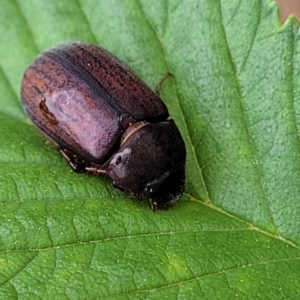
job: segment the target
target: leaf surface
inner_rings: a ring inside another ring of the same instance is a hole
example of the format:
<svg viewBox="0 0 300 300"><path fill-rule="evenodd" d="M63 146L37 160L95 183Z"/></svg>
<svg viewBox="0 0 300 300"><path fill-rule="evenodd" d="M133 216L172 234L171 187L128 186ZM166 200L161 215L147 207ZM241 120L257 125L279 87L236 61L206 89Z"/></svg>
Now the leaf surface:
<svg viewBox="0 0 300 300"><path fill-rule="evenodd" d="M46 1L30 0L18 1L2 0L0 14L0 207L0 299L7 299L210 299L296 299L300 293L300 148L299 137L300 119L299 58L300 52L299 25L292 17L280 28L276 4L267 0L239 1L178 0L166 1L126 0ZM168 210L150 211L147 201L141 203L112 188L110 179L73 173L54 147L31 126L22 109L19 93L22 75L25 69L41 51L70 40L93 42L108 49L124 61L153 89L163 76L169 72L173 75L164 83L160 94L181 131L187 147L187 181L185 195Z"/></svg>

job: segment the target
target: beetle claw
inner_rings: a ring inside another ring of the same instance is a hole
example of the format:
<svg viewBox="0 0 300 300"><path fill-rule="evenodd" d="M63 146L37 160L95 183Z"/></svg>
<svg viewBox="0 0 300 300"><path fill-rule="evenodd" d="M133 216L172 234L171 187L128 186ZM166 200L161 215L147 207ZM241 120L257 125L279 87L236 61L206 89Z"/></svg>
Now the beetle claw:
<svg viewBox="0 0 300 300"><path fill-rule="evenodd" d="M157 207L157 202L152 200L153 199L149 199L150 205L153 212L155 212L155 211Z"/></svg>
<svg viewBox="0 0 300 300"><path fill-rule="evenodd" d="M85 167L86 163L83 159L79 158L79 156L72 152L66 149L62 149L59 149L59 151L66 160L72 169L76 172L84 172L86 168Z"/></svg>

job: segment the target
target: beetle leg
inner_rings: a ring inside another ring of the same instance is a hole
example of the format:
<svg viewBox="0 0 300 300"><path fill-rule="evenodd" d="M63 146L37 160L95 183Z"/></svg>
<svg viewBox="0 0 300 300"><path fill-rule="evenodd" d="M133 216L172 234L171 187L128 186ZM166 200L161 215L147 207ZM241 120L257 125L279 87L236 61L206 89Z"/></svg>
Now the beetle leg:
<svg viewBox="0 0 300 300"><path fill-rule="evenodd" d="M163 83L169 76L174 76L169 72L168 71L158 83L156 87L156 92L158 96L160 96L159 93Z"/></svg>
<svg viewBox="0 0 300 300"><path fill-rule="evenodd" d="M89 173L92 173L96 175L96 174L105 175L106 173L106 171L102 169L101 168L101 167L93 165L92 165L88 167L85 167L85 171Z"/></svg>
<svg viewBox="0 0 300 300"><path fill-rule="evenodd" d="M134 194L135 197L140 201L144 200L143 199L143 194L139 193L141 194Z"/></svg>
<svg viewBox="0 0 300 300"><path fill-rule="evenodd" d="M66 160L71 167L75 172L84 172L86 168L86 164L84 160L80 159L77 155L66 149L59 149L60 152Z"/></svg>
<svg viewBox="0 0 300 300"><path fill-rule="evenodd" d="M156 202L151 199L149 199L150 205L153 212L155 212L155 211L157 207L157 202Z"/></svg>

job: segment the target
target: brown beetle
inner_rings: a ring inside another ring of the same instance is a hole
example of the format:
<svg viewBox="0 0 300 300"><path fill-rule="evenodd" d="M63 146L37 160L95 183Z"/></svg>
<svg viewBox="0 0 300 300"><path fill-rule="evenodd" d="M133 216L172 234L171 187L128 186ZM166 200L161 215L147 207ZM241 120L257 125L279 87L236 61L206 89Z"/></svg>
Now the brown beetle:
<svg viewBox="0 0 300 300"><path fill-rule="evenodd" d="M112 178L114 186L141 199L145 196L150 200L152 209L159 207L166 207L180 198L184 190L185 184L185 171L186 149L180 133L173 120L168 119L168 110L160 98L145 85L123 62L107 51L94 45L82 43L67 43L42 53L26 70L21 84L21 98L26 112L34 124L53 142L59 147L60 151L74 170L78 171L107 174Z"/></svg>

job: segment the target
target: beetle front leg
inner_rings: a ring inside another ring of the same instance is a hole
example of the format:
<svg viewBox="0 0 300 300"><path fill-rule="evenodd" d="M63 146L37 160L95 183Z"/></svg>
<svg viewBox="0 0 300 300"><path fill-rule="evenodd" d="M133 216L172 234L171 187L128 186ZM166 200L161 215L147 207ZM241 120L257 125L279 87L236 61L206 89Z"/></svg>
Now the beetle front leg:
<svg viewBox="0 0 300 300"><path fill-rule="evenodd" d="M91 166L85 167L85 171L89 173L91 173L95 175L105 175L107 174L105 170L101 169L101 167L100 166L92 165Z"/></svg>
<svg viewBox="0 0 300 300"><path fill-rule="evenodd" d="M87 173L99 174L103 175L106 174L106 171L102 170L101 167L93 164L88 163L83 159L81 158L76 154L66 149L59 149L59 151L66 160L72 169L74 171L78 173L86 172Z"/></svg>
<svg viewBox="0 0 300 300"><path fill-rule="evenodd" d="M99 166L88 163L77 155L66 149L59 149L60 152L66 160L73 170L73 171L78 172L84 172L96 174L100 174L102 175L106 174L106 171L102 170Z"/></svg>
<svg viewBox="0 0 300 300"><path fill-rule="evenodd" d="M60 154L61 153L68 163L73 170L73 171L78 172L85 172L85 170L87 166L86 162L78 157L79 156L66 149L59 149Z"/></svg>

